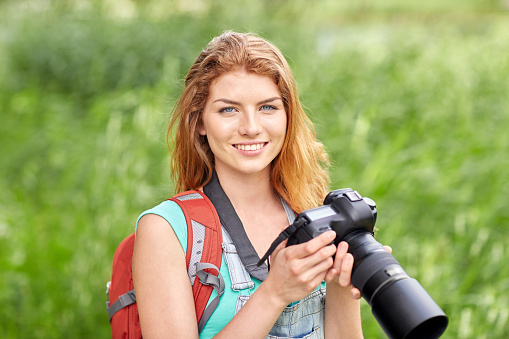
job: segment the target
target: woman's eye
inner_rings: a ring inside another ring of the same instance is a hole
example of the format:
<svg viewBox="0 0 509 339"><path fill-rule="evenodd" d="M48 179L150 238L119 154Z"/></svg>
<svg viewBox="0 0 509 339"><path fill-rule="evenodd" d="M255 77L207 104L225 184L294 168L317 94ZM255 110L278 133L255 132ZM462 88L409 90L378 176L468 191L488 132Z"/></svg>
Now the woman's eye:
<svg viewBox="0 0 509 339"><path fill-rule="evenodd" d="M277 110L277 108L275 106L271 105L263 105L262 107L261 105L261 110Z"/></svg>
<svg viewBox="0 0 509 339"><path fill-rule="evenodd" d="M220 109L219 112L222 113L231 113L235 112L235 108L231 107L227 107Z"/></svg>

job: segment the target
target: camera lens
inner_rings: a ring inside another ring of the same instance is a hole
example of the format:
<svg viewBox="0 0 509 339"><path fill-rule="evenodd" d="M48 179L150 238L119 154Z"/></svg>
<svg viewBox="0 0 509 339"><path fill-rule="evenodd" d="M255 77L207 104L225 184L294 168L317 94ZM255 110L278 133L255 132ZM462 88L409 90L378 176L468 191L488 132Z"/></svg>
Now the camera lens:
<svg viewBox="0 0 509 339"><path fill-rule="evenodd" d="M343 239L349 243L349 252L354 256L354 266L352 274L352 284L360 290L363 297L372 308L373 314L389 338L396 339L424 338L428 339L439 338L446 328L448 323L446 315L418 282L414 279L410 278L393 256L384 249L382 245L375 240L369 232L358 231L349 234Z"/></svg>

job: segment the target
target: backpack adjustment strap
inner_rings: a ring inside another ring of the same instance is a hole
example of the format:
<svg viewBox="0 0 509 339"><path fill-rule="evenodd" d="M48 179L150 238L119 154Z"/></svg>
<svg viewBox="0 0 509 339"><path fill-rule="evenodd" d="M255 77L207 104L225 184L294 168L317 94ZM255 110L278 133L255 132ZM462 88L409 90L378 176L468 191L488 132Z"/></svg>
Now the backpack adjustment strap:
<svg viewBox="0 0 509 339"><path fill-rule="evenodd" d="M200 262L195 264L196 268L196 275L199 279L200 283L207 285L212 286L217 293L217 295L210 303L205 309L201 318L198 324L198 329L200 333L205 324L212 314L214 310L217 306L220 298L224 292L225 285L224 280L218 269L215 265L208 263L202 263ZM213 269L217 271L219 275L215 276L214 274L205 272L204 269L208 268Z"/></svg>
<svg viewBox="0 0 509 339"><path fill-rule="evenodd" d="M195 265L197 270L196 275L199 279L202 284L212 286L220 297L224 292L225 285L224 280L222 276L219 272L219 269L215 265L208 263L196 263ZM205 272L204 269L208 268L213 269L218 272L218 276L214 275L215 274Z"/></svg>
<svg viewBox="0 0 509 339"><path fill-rule="evenodd" d="M120 296L119 297L117 301L114 302L108 310L109 317L111 322L111 320L114 314L123 308L135 303L136 303L136 299L134 289Z"/></svg>

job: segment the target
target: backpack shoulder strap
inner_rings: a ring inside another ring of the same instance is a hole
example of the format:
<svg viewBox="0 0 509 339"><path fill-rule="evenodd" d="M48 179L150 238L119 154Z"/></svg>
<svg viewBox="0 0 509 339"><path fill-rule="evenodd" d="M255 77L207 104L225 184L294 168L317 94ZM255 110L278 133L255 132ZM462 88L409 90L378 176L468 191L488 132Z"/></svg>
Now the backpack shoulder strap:
<svg viewBox="0 0 509 339"><path fill-rule="evenodd" d="M221 264L222 254L222 235L221 224L218 215L214 206L204 193L200 191L194 190L178 194L169 200L173 201L179 205L185 216L187 225L188 237L186 256L186 264L188 269L188 273L192 286L199 331L201 331L203 327L217 305L220 297L224 291L224 282L219 270ZM207 304L211 294L214 288L218 295L207 308Z"/></svg>
<svg viewBox="0 0 509 339"><path fill-rule="evenodd" d="M218 304L220 298L224 291L224 281L219 271L222 258L222 233L221 224L217 213L211 201L201 191L189 191L177 195L170 199L179 205L185 216L188 233L188 240L186 256L186 262L188 273L192 286L198 324L198 328L200 332ZM139 331L139 323L134 290L132 280L132 260L135 237L134 233L129 236L118 246L114 256L112 278L108 283L106 292L108 296L107 306L112 330L112 337L116 338L124 333L135 333L134 338L141 338ZM214 289L217 293L217 297L207 306L208 301ZM132 312L122 311L131 305L133 305ZM112 317L118 313L122 313L122 316ZM134 331L130 324L134 324ZM134 322L127 319L134 319Z"/></svg>

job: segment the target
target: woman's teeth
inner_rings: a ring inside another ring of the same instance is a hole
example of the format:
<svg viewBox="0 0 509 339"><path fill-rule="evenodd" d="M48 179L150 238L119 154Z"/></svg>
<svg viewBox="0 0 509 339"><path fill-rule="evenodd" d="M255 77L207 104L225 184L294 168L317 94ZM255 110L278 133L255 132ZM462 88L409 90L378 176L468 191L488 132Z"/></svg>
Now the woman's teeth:
<svg viewBox="0 0 509 339"><path fill-rule="evenodd" d="M255 144L247 145L239 144L233 145L238 149L244 151L252 151L261 149L264 145L264 143L260 143L259 144Z"/></svg>

